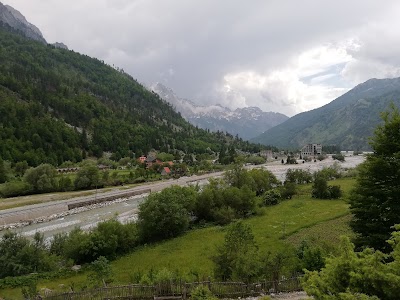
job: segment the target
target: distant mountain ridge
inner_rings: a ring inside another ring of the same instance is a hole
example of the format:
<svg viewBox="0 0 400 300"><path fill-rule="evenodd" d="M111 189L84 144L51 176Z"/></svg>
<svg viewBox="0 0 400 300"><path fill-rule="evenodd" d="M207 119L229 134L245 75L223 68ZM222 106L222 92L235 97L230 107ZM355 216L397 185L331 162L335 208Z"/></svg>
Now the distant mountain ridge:
<svg viewBox="0 0 400 300"><path fill-rule="evenodd" d="M268 130L251 141L283 148L298 148L307 143L321 143L327 145L338 145L344 150L371 150L367 139L372 135L375 128L381 121L380 116L380 112L387 110L390 102L394 102L395 106L400 106L400 78L393 79L371 79L357 86L345 94L339 97L328 104L316 109L296 115L283 123L275 127Z"/></svg>
<svg viewBox="0 0 400 300"><path fill-rule="evenodd" d="M160 83L156 83L150 87L151 90L160 95L160 97L172 105L188 121L194 125L204 129L208 129L212 131L225 131L235 135L237 134L242 138L248 140L260 134L266 130L283 122L289 118L281 113L271 112L265 112L257 107L252 107L240 108L233 110L219 105L201 106L195 104L189 100L178 97L173 90Z"/></svg>

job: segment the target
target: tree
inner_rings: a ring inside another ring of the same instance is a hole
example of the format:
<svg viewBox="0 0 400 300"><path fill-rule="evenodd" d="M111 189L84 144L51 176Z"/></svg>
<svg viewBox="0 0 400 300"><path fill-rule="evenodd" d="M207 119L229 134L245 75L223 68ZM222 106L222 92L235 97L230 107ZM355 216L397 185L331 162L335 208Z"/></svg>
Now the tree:
<svg viewBox="0 0 400 300"><path fill-rule="evenodd" d="M24 181L32 185L34 191L39 192L47 192L55 190L57 187L56 177L57 173L55 169L52 165L48 164L42 164L35 168L31 168L26 171L24 175Z"/></svg>
<svg viewBox="0 0 400 300"><path fill-rule="evenodd" d="M393 104L389 111L382 113L383 124L378 126L371 141L371 145L374 151L359 168L359 173L355 187L350 197L350 209L354 216L351 225L353 231L357 233L356 246L369 246L387 252L388 248L385 241L389 239L393 226L400 223L400 114L398 109Z"/></svg>
<svg viewBox="0 0 400 300"><path fill-rule="evenodd" d="M191 218L190 214L193 210L196 197L196 192L194 188L190 187L185 187L173 186L163 190L159 193L151 193L147 198L140 206L138 217L138 226L141 236L144 241L156 241L174 237L184 232L188 229Z"/></svg>
<svg viewBox="0 0 400 300"><path fill-rule="evenodd" d="M275 188L281 184L280 182L272 172L268 170L258 169L253 169L249 171L248 170L248 175L252 180L249 181L249 186L256 194L258 196L262 195L264 192L272 189Z"/></svg>
<svg viewBox="0 0 400 300"><path fill-rule="evenodd" d="M100 173L98 168L95 164L91 163L87 163L83 167L82 166L78 172L74 182L76 189L85 189L93 187L98 186L100 181Z"/></svg>
<svg viewBox="0 0 400 300"><path fill-rule="evenodd" d="M216 277L225 280L232 279L250 282L258 277L261 272L261 261L258 252L258 247L251 229L250 226L237 221L229 226L226 233L223 244L218 246L216 253L212 258L215 265L214 273Z"/></svg>
<svg viewBox="0 0 400 300"><path fill-rule="evenodd" d="M111 266L108 260L104 256L100 256L99 258L91 263L91 273L88 274L88 278L91 283L95 286L98 286L102 284L106 287L107 282L111 280L113 275Z"/></svg>
<svg viewBox="0 0 400 300"><path fill-rule="evenodd" d="M245 169L244 169L242 165L238 163L236 163L231 170L225 172L224 178L228 184L234 187L241 188L245 186L245 185L250 186L253 184L253 179L249 176L249 172Z"/></svg>

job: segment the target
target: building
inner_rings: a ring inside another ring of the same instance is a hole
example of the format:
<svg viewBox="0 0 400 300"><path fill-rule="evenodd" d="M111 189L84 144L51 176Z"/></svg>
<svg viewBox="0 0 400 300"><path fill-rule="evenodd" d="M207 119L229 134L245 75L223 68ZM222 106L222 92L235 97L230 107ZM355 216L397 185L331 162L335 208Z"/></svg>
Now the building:
<svg viewBox="0 0 400 300"><path fill-rule="evenodd" d="M161 172L162 177L163 176L166 176L171 174L171 171L169 167L164 167Z"/></svg>
<svg viewBox="0 0 400 300"><path fill-rule="evenodd" d="M302 147L301 152L302 157L309 156L314 156L322 154L322 145L320 144L308 144Z"/></svg>

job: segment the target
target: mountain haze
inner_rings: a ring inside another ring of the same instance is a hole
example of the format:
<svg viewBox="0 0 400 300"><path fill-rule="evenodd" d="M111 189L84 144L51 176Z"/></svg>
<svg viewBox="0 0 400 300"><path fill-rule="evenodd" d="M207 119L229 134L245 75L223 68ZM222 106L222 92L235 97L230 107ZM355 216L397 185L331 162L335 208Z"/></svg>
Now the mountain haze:
<svg viewBox="0 0 400 300"><path fill-rule="evenodd" d="M321 143L324 145L338 145L343 150L369 150L368 138L372 135L375 128L381 121L380 116L380 112L387 110L390 103L394 102L396 106L400 106L400 78L393 79L371 79L357 86L348 92L322 107L307 112L301 113L289 119L283 123L268 130L251 141L267 145L271 145L282 148L298 148L307 143Z"/></svg>
<svg viewBox="0 0 400 300"><path fill-rule="evenodd" d="M218 105L204 106L199 106L188 100L178 97L173 90L159 83L150 87L153 91L160 95L160 97L171 104L176 110L180 112L183 117L192 124L201 128L213 131L225 131L242 138L248 140L260 134L266 130L283 122L289 118L283 114L272 112L265 112L257 107L253 107L239 108L233 111L229 108Z"/></svg>

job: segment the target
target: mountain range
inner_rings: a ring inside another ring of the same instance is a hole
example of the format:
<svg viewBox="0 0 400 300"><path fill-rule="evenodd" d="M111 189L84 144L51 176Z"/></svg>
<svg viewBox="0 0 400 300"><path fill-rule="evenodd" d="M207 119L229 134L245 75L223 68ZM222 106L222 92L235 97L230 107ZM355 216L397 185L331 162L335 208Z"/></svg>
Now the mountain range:
<svg viewBox="0 0 400 300"><path fill-rule="evenodd" d="M149 88L158 94L163 99L169 103L188 121L192 124L201 128L213 131L225 131L242 138L248 140L261 134L266 130L275 126L285 121L289 118L281 113L271 112L265 112L257 107L252 107L238 108L234 110L219 105L201 106L195 104L189 100L178 97L173 90L160 83L156 83Z"/></svg>
<svg viewBox="0 0 400 300"><path fill-rule="evenodd" d="M272 145L281 148L288 148L297 149L303 145L309 143L320 143L324 145L334 145L338 146L343 150L371 150L368 141L369 137L373 135L374 129L381 121L380 113L388 109L392 101L398 108L400 105L400 78L393 79L371 79L357 86L348 92L334 100L328 104L316 109L296 115L279 125L273 127L251 141L268 145Z"/></svg>
<svg viewBox="0 0 400 300"><path fill-rule="evenodd" d="M0 2L0 21L8 25L15 30L19 31L21 33L26 37L33 40L40 42L46 45L47 43L42 33L39 28L27 21L26 19L19 11L8 5L5 5ZM68 49L66 45L62 43L57 42L52 45L59 48Z"/></svg>
<svg viewBox="0 0 400 300"><path fill-rule="evenodd" d="M0 97L0 157L4 160L14 163L25 161L31 166L47 163L57 166L67 161L77 162L89 156L101 157L105 155L115 160L123 157L146 154L153 149L178 155L187 154L217 153L224 149L239 149L245 151L258 152L262 148L257 145L251 144L224 132L213 133L197 128L189 123L167 103L156 94L150 91L122 70L118 70L97 59L45 43L39 38L31 38L36 28L21 22L13 23L11 9L2 5L0 21Z"/></svg>

